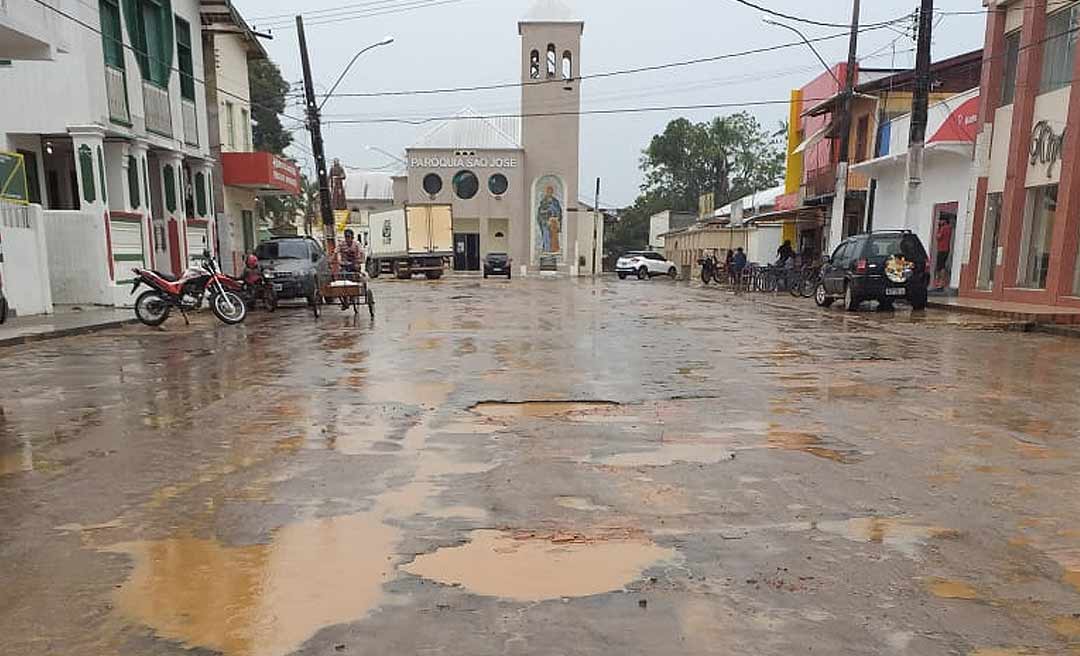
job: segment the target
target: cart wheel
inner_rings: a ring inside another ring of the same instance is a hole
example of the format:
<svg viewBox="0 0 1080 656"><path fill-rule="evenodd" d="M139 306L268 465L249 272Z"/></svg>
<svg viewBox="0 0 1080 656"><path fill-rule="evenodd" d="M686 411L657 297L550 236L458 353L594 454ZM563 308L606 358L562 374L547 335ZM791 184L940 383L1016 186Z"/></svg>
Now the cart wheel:
<svg viewBox="0 0 1080 656"><path fill-rule="evenodd" d="M359 296L353 296L351 299L351 305L355 315L359 314L360 303Z"/></svg>
<svg viewBox="0 0 1080 656"><path fill-rule="evenodd" d="M375 317L375 304L373 292L369 288L366 292L366 301L369 311L370 317L373 321Z"/></svg>
<svg viewBox="0 0 1080 656"><path fill-rule="evenodd" d="M322 303L321 300L320 295L317 294L307 300L311 308L314 316L317 320L320 316Z"/></svg>

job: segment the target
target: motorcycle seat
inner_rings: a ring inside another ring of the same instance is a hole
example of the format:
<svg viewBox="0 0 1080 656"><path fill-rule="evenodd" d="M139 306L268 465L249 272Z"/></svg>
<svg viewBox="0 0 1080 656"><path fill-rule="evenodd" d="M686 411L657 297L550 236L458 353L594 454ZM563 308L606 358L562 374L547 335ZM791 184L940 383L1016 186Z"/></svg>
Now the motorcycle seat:
<svg viewBox="0 0 1080 656"><path fill-rule="evenodd" d="M159 271L152 272L164 280L168 282L175 282L179 279L174 274Z"/></svg>

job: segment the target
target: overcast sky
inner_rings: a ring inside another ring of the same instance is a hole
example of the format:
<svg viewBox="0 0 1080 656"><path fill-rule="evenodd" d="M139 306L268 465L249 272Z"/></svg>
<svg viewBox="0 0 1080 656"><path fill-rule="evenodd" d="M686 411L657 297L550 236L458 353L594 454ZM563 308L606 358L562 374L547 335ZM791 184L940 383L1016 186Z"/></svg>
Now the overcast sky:
<svg viewBox="0 0 1080 656"><path fill-rule="evenodd" d="M526 13L533 0L306 0L234 0L246 19L260 30L292 23L290 18L266 18L304 12L317 87L329 87L356 51L391 34L397 42L364 54L339 88L339 92L397 91L518 82L520 48L516 22ZM790 42L794 34L762 22L763 14L729 0L579 0L573 5L585 23L580 72L584 75L700 58ZM806 46L742 58L653 72L583 82L583 109L612 109L785 100L791 91L823 70ZM582 117L581 189L592 189L596 176L603 179L602 205L621 206L631 203L638 193L642 177L638 167L641 150L672 119L681 115L699 121L738 110L718 109ZM425 118L451 115L468 105L483 114L519 112L519 89L422 96L331 99L323 118ZM388 124L329 125L325 130L328 157L338 157L349 166L374 169L394 164L390 158L368 148L372 146L398 154L432 126ZM933 43L936 60L981 47L985 18L978 15L940 15ZM914 41L887 28L860 34L860 53L869 67L912 66ZM851 19L847 1L760 0L756 3L783 12L840 24ZM295 28L275 27L267 49L287 79L298 83L302 78ZM901 16L914 10L916 0L863 0L863 22L867 25ZM747 108L770 128L786 116L785 105ZM816 45L829 63L846 58L846 39L839 38ZM936 11L980 11L980 0L936 0ZM835 34L843 30L799 25L810 38ZM295 135L307 147L310 138L302 130ZM312 161L306 151L296 150L298 159ZM302 106L292 106L287 113L302 115Z"/></svg>

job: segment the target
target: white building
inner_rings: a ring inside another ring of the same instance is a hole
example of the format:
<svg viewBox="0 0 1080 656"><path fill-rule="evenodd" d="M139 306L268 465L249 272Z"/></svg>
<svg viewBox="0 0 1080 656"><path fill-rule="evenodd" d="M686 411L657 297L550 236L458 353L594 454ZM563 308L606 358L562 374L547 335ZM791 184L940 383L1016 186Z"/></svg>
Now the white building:
<svg viewBox="0 0 1080 656"><path fill-rule="evenodd" d="M924 168L917 206L910 219L906 210L908 181L907 166L911 115L907 114L883 124L879 130L879 157L855 165L852 170L870 177L866 224L875 230L910 230L919 236L927 250L932 262L938 263L938 224L943 220L949 224L950 246L945 264L945 274L950 288L959 289L961 255L968 244L962 237L968 231L970 208L969 188L972 181L975 137L978 126L979 89L974 89L929 106L927 139L924 155Z"/></svg>
<svg viewBox="0 0 1080 656"><path fill-rule="evenodd" d="M0 69L0 87L19 101L0 103L0 150L18 153L25 160L31 200L43 206L52 295L56 303L130 303L126 284L136 266L180 272L191 255L213 245L214 225L211 200L212 163L208 143L198 0L52 0L56 9L80 21L76 22L33 2L5 2L3 6L34 5L56 15L46 24L55 31L51 60L19 61Z"/></svg>
<svg viewBox="0 0 1080 656"><path fill-rule="evenodd" d="M599 267L599 256L603 251L603 222L582 208L578 194L581 90L579 71L584 24L561 0L537 0L518 26L520 39L521 119L486 118L467 108L453 119L434 128L406 150L407 177L396 185L395 201L413 204L451 204L455 247L454 269L479 272L484 256L490 252L508 252L517 266L527 271L557 271L571 275L587 275Z"/></svg>
<svg viewBox="0 0 1080 656"><path fill-rule="evenodd" d="M42 60L52 60L57 50L66 48L61 23L64 19L51 8L59 8L61 0L43 0L45 6L33 1L19 2L5 0L0 3L0 60L19 61Z"/></svg>
<svg viewBox="0 0 1080 656"><path fill-rule="evenodd" d="M668 210L653 215L650 219L648 249L664 253L665 239L663 235L669 232L691 226L698 221L698 215L688 212L676 212Z"/></svg>
<svg viewBox="0 0 1080 656"><path fill-rule="evenodd" d="M274 154L254 151L249 62L269 58L258 37L250 28L229 0L203 0L201 13L204 74L211 154L218 165L214 178L213 211L218 228L217 239L223 267L237 274L242 268L243 256L253 252L259 240L259 212L257 206L259 197L300 194L300 172L294 163Z"/></svg>
<svg viewBox="0 0 1080 656"><path fill-rule="evenodd" d="M366 249L370 244L370 223L369 218L371 214L391 209L395 206L394 197L394 178L390 175L378 172L355 170L348 170L345 185L346 200L349 213L348 228L353 230L357 239Z"/></svg>

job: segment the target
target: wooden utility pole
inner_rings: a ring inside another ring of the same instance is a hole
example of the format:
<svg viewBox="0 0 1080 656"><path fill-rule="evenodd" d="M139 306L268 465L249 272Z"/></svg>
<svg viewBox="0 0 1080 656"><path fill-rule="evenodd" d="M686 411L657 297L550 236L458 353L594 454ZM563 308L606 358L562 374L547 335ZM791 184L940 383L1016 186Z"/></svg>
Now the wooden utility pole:
<svg viewBox="0 0 1080 656"><path fill-rule="evenodd" d="M306 114L312 145L320 196L320 212L322 220L327 253L332 255L336 247L335 236L335 226L321 126L319 107L316 100L302 16L298 15L296 20L305 87L307 110Z"/></svg>
<svg viewBox="0 0 1080 656"><path fill-rule="evenodd" d="M836 246L844 237L844 227L846 216L846 203L848 187L852 117L856 84L858 36L860 20L860 0L853 0L852 16L845 84L842 100L843 108L839 117L838 127L840 134L840 143L835 192L832 211L829 246Z"/></svg>
<svg viewBox="0 0 1080 656"><path fill-rule="evenodd" d="M914 76L914 91L909 138L908 169L908 182L905 200L905 225L910 228L918 225L921 205L921 184L923 175L924 151L928 118L929 97L932 83L931 74L931 51L934 7L933 0L922 0L919 12L916 61Z"/></svg>

